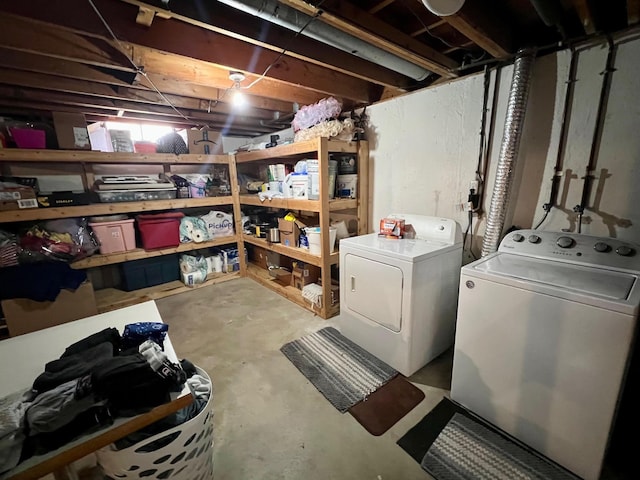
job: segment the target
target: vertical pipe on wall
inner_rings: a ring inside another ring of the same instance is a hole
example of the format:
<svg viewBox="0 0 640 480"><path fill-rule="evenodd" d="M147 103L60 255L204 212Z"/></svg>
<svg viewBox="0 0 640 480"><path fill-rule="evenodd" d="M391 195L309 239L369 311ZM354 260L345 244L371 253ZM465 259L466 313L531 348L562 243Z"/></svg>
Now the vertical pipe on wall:
<svg viewBox="0 0 640 480"><path fill-rule="evenodd" d="M535 52L529 49L521 49L518 53L514 67L505 120L505 125L499 157L494 185L481 252L482 257L497 250L499 244L508 206L509 196L521 137L524 124L531 75Z"/></svg>

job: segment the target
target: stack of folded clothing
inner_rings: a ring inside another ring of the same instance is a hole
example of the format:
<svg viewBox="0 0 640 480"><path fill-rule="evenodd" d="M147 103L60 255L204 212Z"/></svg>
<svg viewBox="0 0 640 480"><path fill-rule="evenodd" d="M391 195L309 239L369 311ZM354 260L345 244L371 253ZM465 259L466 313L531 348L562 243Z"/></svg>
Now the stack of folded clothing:
<svg viewBox="0 0 640 480"><path fill-rule="evenodd" d="M0 400L0 473L9 470L33 454L42 454L60 447L78 436L94 431L112 423L114 418L139 414L168 401L171 392L181 391L188 376L180 364L173 363L164 352L162 346L168 325L152 322L128 324L122 337L115 328L107 328L69 346L60 358L45 364L44 372L35 379L32 389L26 392L20 392Z"/></svg>

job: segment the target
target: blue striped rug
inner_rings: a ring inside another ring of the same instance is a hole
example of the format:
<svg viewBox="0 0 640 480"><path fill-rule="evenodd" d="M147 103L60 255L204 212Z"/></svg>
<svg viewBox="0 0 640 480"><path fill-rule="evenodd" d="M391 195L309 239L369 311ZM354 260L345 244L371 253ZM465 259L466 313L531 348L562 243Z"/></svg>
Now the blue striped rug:
<svg viewBox="0 0 640 480"><path fill-rule="evenodd" d="M368 397L372 393L397 375L397 371L342 335L334 327L326 327L317 332L305 336L282 346L281 351L298 369L339 411L344 413L351 407Z"/></svg>

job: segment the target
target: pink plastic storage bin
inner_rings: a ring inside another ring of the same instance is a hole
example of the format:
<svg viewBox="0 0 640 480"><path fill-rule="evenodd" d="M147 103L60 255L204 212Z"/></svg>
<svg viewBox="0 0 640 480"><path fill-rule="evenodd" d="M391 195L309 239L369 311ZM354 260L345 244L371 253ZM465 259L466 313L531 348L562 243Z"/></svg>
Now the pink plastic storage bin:
<svg viewBox="0 0 640 480"><path fill-rule="evenodd" d="M93 231L96 235L101 244L100 249L101 254L107 254L127 251L136 249L134 225L134 219L124 219L124 220L97 222L93 222L89 223Z"/></svg>
<svg viewBox="0 0 640 480"><path fill-rule="evenodd" d="M175 247L180 245L180 237L179 230L181 219L185 215L181 212L168 212L170 213L150 214L137 216L138 228L140 232L144 250L151 250L160 248Z"/></svg>
<svg viewBox="0 0 640 480"><path fill-rule="evenodd" d="M36 129L11 127L10 126L9 130L18 148L33 149L42 149L46 148L45 135L45 131Z"/></svg>

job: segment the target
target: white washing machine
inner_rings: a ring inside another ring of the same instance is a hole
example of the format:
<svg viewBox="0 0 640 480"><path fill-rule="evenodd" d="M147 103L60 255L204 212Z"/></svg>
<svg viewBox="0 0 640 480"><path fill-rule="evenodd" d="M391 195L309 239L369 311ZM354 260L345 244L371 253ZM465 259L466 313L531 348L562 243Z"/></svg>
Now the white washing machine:
<svg viewBox="0 0 640 480"><path fill-rule="evenodd" d="M534 449L587 480L595 480L599 478L633 345L640 301L640 255L639 246L613 239L574 234L522 230L508 234L495 252L462 268L454 356L451 398Z"/></svg>
<svg viewBox="0 0 640 480"><path fill-rule="evenodd" d="M462 237L459 225L454 220L424 216L394 214L413 226L416 232L416 239L389 239L370 234L340 240L340 315L337 321L341 333L403 374L408 377L453 344L458 286L462 254Z"/></svg>

